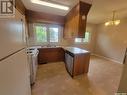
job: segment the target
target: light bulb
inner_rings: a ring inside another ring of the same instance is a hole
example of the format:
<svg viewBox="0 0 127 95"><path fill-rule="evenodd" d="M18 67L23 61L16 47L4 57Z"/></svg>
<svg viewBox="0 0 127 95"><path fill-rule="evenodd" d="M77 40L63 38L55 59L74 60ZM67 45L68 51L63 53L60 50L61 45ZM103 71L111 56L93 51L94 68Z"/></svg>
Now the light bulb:
<svg viewBox="0 0 127 95"><path fill-rule="evenodd" d="M118 20L114 21L115 26L116 25L119 25L120 24L120 20Z"/></svg>

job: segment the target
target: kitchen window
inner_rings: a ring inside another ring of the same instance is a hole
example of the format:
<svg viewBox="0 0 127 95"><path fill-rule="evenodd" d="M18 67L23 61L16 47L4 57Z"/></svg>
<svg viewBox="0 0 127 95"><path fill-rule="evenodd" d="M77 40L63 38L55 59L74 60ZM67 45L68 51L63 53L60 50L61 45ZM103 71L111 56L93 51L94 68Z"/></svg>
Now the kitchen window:
<svg viewBox="0 0 127 95"><path fill-rule="evenodd" d="M47 28L43 26L35 26L36 38L37 42L47 42Z"/></svg>
<svg viewBox="0 0 127 95"><path fill-rule="evenodd" d="M36 41L40 43L58 43L59 41L59 37L60 39L59 35L60 37L60 31L59 26L49 25L34 25L36 38Z"/></svg>
<svg viewBox="0 0 127 95"><path fill-rule="evenodd" d="M75 42L78 43L88 43L90 40L90 32L85 32L85 38L75 38Z"/></svg>
<svg viewBox="0 0 127 95"><path fill-rule="evenodd" d="M59 36L58 38L59 34L59 29L57 28L51 27L50 26L49 31L50 35L49 33L50 37L48 38L50 38L50 42L58 42Z"/></svg>

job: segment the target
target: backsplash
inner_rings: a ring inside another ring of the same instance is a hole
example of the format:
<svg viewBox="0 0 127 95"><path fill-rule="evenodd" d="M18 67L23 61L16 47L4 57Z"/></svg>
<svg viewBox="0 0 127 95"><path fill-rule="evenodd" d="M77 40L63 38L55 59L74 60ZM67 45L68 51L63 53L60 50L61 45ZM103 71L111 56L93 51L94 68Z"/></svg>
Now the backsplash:
<svg viewBox="0 0 127 95"><path fill-rule="evenodd" d="M58 43L37 43L36 40L35 35L33 31L33 27L32 29L33 25L31 22L29 25L29 32L30 30L29 37L29 46L39 46L37 45L41 46L39 45L44 46L50 45L63 46L72 46L77 47L88 50L92 52L94 51L95 40L96 32L95 34L96 30L96 25L91 24L87 24L87 31L91 32L91 38L89 43L80 43L82 44L78 43L78 44L74 42L74 39L64 39L63 36L63 28L61 28L60 38Z"/></svg>

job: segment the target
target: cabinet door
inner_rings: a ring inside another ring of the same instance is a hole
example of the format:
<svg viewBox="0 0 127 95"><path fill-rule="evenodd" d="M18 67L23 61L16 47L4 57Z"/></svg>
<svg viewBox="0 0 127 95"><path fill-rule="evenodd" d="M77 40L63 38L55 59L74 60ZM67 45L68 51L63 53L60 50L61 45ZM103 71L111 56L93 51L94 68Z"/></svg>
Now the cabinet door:
<svg viewBox="0 0 127 95"><path fill-rule="evenodd" d="M65 23L64 32L64 38L67 38L68 36L68 31L67 33L68 29L68 22Z"/></svg>
<svg viewBox="0 0 127 95"><path fill-rule="evenodd" d="M64 38L71 38L70 27L70 22L68 20L65 25L64 32Z"/></svg>
<svg viewBox="0 0 127 95"><path fill-rule="evenodd" d="M68 20L65 25L64 36L64 38L72 38L72 34L71 31L72 33L71 28L72 21L70 20Z"/></svg>
<svg viewBox="0 0 127 95"><path fill-rule="evenodd" d="M67 21L66 21L64 33L64 35L65 33L64 38L75 38L78 34L79 20L79 15L76 15L74 16L70 19Z"/></svg>
<svg viewBox="0 0 127 95"><path fill-rule="evenodd" d="M73 57L67 53L65 55L65 59L66 67L68 71L72 76L73 72Z"/></svg>
<svg viewBox="0 0 127 95"><path fill-rule="evenodd" d="M44 63L53 62L57 62L65 60L64 59L64 52L62 48L40 48L39 50L38 61L40 64Z"/></svg>
<svg viewBox="0 0 127 95"><path fill-rule="evenodd" d="M75 18L73 17L70 21L69 26L70 32L69 30L70 35L70 39L71 38L75 37L75 30L76 32L75 28L76 30L75 23Z"/></svg>
<svg viewBox="0 0 127 95"><path fill-rule="evenodd" d="M72 31L71 29L72 33L72 37L74 38L77 37L78 33L79 23L79 15L75 15L72 20L72 25L71 23L72 27Z"/></svg>

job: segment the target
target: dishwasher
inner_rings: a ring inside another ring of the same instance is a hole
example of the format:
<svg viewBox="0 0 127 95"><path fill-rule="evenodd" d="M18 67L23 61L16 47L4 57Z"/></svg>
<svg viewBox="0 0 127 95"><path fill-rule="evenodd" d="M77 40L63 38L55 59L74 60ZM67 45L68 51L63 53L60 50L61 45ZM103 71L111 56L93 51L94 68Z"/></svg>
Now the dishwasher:
<svg viewBox="0 0 127 95"><path fill-rule="evenodd" d="M73 70L74 60L74 56L68 52L66 50L65 55L65 60L66 68L69 74L72 75L73 75Z"/></svg>

